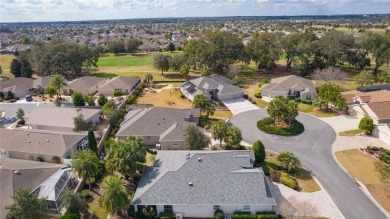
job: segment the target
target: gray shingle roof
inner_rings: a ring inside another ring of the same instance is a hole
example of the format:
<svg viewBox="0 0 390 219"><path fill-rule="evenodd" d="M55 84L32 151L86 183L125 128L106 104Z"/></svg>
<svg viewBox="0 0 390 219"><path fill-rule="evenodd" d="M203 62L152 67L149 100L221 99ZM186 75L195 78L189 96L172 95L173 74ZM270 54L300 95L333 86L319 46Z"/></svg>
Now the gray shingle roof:
<svg viewBox="0 0 390 219"><path fill-rule="evenodd" d="M117 136L127 136L131 135L136 136L159 136L162 138L159 140L183 140L183 130L189 125L196 125L196 123L192 122L185 121L185 118L188 118L190 114L195 117L199 117L200 115L199 109L174 109L170 108L150 107L152 108L147 108L129 111L121 125L121 126L116 135Z"/></svg>
<svg viewBox="0 0 390 219"><path fill-rule="evenodd" d="M20 77L19 77L12 79L8 80L0 81L0 91L9 91L9 90L15 93L22 91L28 90L33 88L33 83L34 79L30 78Z"/></svg>
<svg viewBox="0 0 390 219"><path fill-rule="evenodd" d="M190 80L191 83L195 85L197 90L199 90L203 93L207 94L208 93L206 90L216 89L219 91L218 95L237 93L241 93L242 91L241 89L235 86L228 82L230 80L226 78L227 79L221 80L222 76L219 76L215 81L215 75L213 79L213 77L201 77L194 79Z"/></svg>
<svg viewBox="0 0 390 219"><path fill-rule="evenodd" d="M294 75L290 75L288 76L287 76L271 79L271 82L262 86L262 91L266 91L283 92L288 93L290 88L297 89L301 89L303 90L308 89L305 91L309 91L312 93L317 94L316 90L312 81L311 80L300 77Z"/></svg>
<svg viewBox="0 0 390 219"><path fill-rule="evenodd" d="M240 204L247 205L251 204L256 205L275 205L275 202L266 183L264 173L259 169L247 169L251 167L250 159L254 159L253 152L249 151L159 151L153 166L146 169L140 181L132 202L133 205L162 205L187 204L232 205ZM193 186L189 186L189 182L193 182ZM186 154L190 154L188 160ZM200 157L201 161L197 161Z"/></svg>
<svg viewBox="0 0 390 219"><path fill-rule="evenodd" d="M118 76L108 81L103 85L98 88L98 90L107 90L124 89L128 89L132 87L141 80L139 77L132 77L122 76Z"/></svg>
<svg viewBox="0 0 390 219"><path fill-rule="evenodd" d="M65 154L68 149L86 137L87 133L67 133L51 131L42 130L24 129L0 129L0 148L9 151L14 151L23 152L42 155L51 155L61 157Z"/></svg>
<svg viewBox="0 0 390 219"><path fill-rule="evenodd" d="M3 218L8 212L5 207L14 203L11 197L14 193L16 191L22 188L27 188L34 189L38 187L41 183L49 177L55 172L65 165L42 162L5 158L0 157L0 211L0 218ZM13 173L17 170L19 173L17 174Z"/></svg>
<svg viewBox="0 0 390 219"><path fill-rule="evenodd" d="M106 80L105 78L101 78L89 76L85 76L69 82L68 81L67 89L79 90L82 89L89 89L96 86Z"/></svg>

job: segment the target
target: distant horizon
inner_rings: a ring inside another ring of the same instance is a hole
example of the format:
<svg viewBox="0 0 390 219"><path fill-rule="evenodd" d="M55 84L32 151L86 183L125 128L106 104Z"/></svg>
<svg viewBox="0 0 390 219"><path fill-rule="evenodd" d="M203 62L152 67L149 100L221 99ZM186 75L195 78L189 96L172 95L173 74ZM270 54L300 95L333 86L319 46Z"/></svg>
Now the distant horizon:
<svg viewBox="0 0 390 219"><path fill-rule="evenodd" d="M0 22L0 24L14 24L35 23L59 23L64 22L68 23L75 22L83 22L106 21L115 21L126 20L159 19L175 19L198 18L231 18L240 17L244 18L257 17L263 17L267 18L278 17L329 17L355 16L385 16L389 15L390 17L390 13L383 13L381 14L375 13L371 14L332 14L326 15L328 14L315 15L305 14L307 15L301 14L303 15L267 15L241 15L219 16L191 16L165 17L150 17L128 18L106 19L101 19L79 20L61 20L39 21L25 21L19 22L21 21L9 22Z"/></svg>
<svg viewBox="0 0 390 219"><path fill-rule="evenodd" d="M329 16L352 15L385 15L390 13L390 0L345 0L341 1L337 0L104 0L74 0L70 1L54 0L37 1L33 0L0 0L0 23L61 22L95 21L112 20L141 19L176 18L245 17L302 16Z"/></svg>

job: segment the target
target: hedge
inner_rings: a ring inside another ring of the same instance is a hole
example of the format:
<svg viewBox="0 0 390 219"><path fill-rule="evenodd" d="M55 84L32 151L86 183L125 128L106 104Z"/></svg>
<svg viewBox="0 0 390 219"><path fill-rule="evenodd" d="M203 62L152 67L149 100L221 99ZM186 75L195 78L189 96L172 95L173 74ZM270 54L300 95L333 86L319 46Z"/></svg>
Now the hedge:
<svg viewBox="0 0 390 219"><path fill-rule="evenodd" d="M287 176L281 176L280 178L280 182L290 188L295 189L297 188L297 184L295 180L290 178Z"/></svg>
<svg viewBox="0 0 390 219"><path fill-rule="evenodd" d="M276 213L274 212L257 212L256 215L256 219L276 219L277 217Z"/></svg>
<svg viewBox="0 0 390 219"><path fill-rule="evenodd" d="M172 212L161 212L159 215L160 219L170 219L175 218L175 214Z"/></svg>
<svg viewBox="0 0 390 219"><path fill-rule="evenodd" d="M295 119L292 123L292 127L290 128L274 127L273 124L273 120L271 117L267 117L263 119L258 121L257 123L257 127L262 131L269 134L273 134L285 136L297 135L303 132L304 131L304 127L303 124L296 120Z"/></svg>
<svg viewBox="0 0 390 219"><path fill-rule="evenodd" d="M225 215L224 217L224 212L221 210L219 209L215 211L214 214L214 218L217 219L224 219Z"/></svg>
<svg viewBox="0 0 390 219"><path fill-rule="evenodd" d="M251 212L234 212L233 217L233 219L251 219Z"/></svg>

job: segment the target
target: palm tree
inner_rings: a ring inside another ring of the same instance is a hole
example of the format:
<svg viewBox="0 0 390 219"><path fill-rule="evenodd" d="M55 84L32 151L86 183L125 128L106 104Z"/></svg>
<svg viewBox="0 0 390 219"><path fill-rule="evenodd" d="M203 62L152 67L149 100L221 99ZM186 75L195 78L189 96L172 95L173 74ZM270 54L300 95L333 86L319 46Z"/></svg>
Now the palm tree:
<svg viewBox="0 0 390 219"><path fill-rule="evenodd" d="M56 96L57 92L55 88L53 86L49 85L50 86L46 87L45 92L49 97L50 98L52 98L55 94Z"/></svg>
<svg viewBox="0 0 390 219"><path fill-rule="evenodd" d="M276 121L277 121L279 117L281 117L283 113L282 111L285 100L286 99L282 96L277 96L270 102L267 108L267 111L269 115L273 117L274 126L276 126Z"/></svg>
<svg viewBox="0 0 390 219"><path fill-rule="evenodd" d="M99 160L95 152L92 151L88 149L89 150L81 151L77 152L71 162L72 167L79 177L85 177L89 185L89 189L91 189L91 179L98 170L98 164Z"/></svg>
<svg viewBox="0 0 390 219"><path fill-rule="evenodd" d="M296 116L298 116L298 106L296 102L297 101L291 100L287 102L285 110L287 117L289 121L289 127L291 127L291 123L294 119L295 121Z"/></svg>
<svg viewBox="0 0 390 219"><path fill-rule="evenodd" d="M107 211L108 212L115 215L118 211L124 208L129 202L125 186L123 184L122 180L117 176L112 176L114 177L107 178L104 183L103 187L104 191L100 199L100 201L102 205Z"/></svg>
<svg viewBox="0 0 390 219"><path fill-rule="evenodd" d="M321 112L322 109L322 106L326 104L328 102L326 101L322 98L318 98L314 100L313 103L314 106L318 106Z"/></svg>
<svg viewBox="0 0 390 219"><path fill-rule="evenodd" d="M147 81L147 85L149 85L149 83L153 81L153 75L151 73L147 73L145 76L145 80Z"/></svg>
<svg viewBox="0 0 390 219"><path fill-rule="evenodd" d="M222 147L222 140L226 137L228 129L228 125L223 120L219 120L215 122L211 125L211 130L212 138L215 140L219 140L220 144L220 147Z"/></svg>
<svg viewBox="0 0 390 219"><path fill-rule="evenodd" d="M293 153L289 152L283 152L278 155L277 160L282 164L284 168L286 168L289 173L292 169L293 169L299 166L300 162L299 160Z"/></svg>
<svg viewBox="0 0 390 219"><path fill-rule="evenodd" d="M216 108L215 110L215 105L211 102L208 101L205 105L205 109L204 109L206 113L206 118L208 119L210 115L214 115Z"/></svg>
<svg viewBox="0 0 390 219"><path fill-rule="evenodd" d="M63 87L67 85L66 80L62 75L58 74L57 74L53 76L51 82L50 81L50 86L51 86L57 91L57 95L61 100L61 91L63 88Z"/></svg>

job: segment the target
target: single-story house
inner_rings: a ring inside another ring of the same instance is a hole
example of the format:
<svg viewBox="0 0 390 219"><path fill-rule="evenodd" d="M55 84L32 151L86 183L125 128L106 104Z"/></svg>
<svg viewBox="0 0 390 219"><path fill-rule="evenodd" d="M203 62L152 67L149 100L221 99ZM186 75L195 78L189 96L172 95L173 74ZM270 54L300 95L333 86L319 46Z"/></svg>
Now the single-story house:
<svg viewBox="0 0 390 219"><path fill-rule="evenodd" d="M222 101L234 99L243 97L244 91L239 88L235 86L236 83L227 78L220 76L211 76L207 77L201 77L194 79L190 80L186 82L181 85L180 90L188 99L192 101L197 94L202 94L206 96L210 100Z"/></svg>
<svg viewBox="0 0 390 219"><path fill-rule="evenodd" d="M34 90L33 83L34 79L30 78L22 77L17 77L12 79L0 81L0 91L4 93L6 95L10 90L15 96L16 97L22 98L28 95L33 94Z"/></svg>
<svg viewBox="0 0 390 219"><path fill-rule="evenodd" d="M8 158L4 156L0 156L0 209L0 218L5 218L9 211L6 207L15 203L12 197L19 189L29 189L38 194L38 198L47 200L45 201L51 213L58 214L60 210L60 203L59 198L63 190L70 187L74 182L71 168L68 168L62 164L33 161Z"/></svg>
<svg viewBox="0 0 390 219"><path fill-rule="evenodd" d="M78 108L68 107L42 107L34 109L29 113L25 116L26 125L32 129L38 129L55 131L66 132L73 132L74 126L74 120L78 115L82 115L84 118L84 120L92 126L99 122L100 118L101 110L99 109Z"/></svg>
<svg viewBox="0 0 390 219"><path fill-rule="evenodd" d="M42 93L43 91L44 93L44 90L49 86L51 82L53 77L51 76L43 76L45 77L40 77L34 80L33 83L33 87L35 90L40 89Z"/></svg>
<svg viewBox="0 0 390 219"><path fill-rule="evenodd" d="M344 97L348 106L348 112L353 116L359 119L363 118L363 117L367 116L372 118L376 124L383 123L390 123L390 90L380 90L368 92L364 93L356 90L350 91L342 92L342 96Z"/></svg>
<svg viewBox="0 0 390 219"><path fill-rule="evenodd" d="M167 212L174 213L176 217L195 218L213 218L216 210L220 209L228 216L232 217L234 212L251 212L253 218L257 212L273 211L276 203L271 193L262 170L258 168L253 168L254 155L252 151L159 151L153 165L145 169L131 203L137 211L141 210L144 206L149 206L154 207L158 215L162 212Z"/></svg>
<svg viewBox="0 0 390 219"><path fill-rule="evenodd" d="M141 82L141 78L137 77L118 76L108 81L104 84L103 85L98 87L98 93L96 94L103 94L106 96L113 96L113 92L116 90L121 90L122 94L128 94L132 92Z"/></svg>
<svg viewBox="0 0 390 219"><path fill-rule="evenodd" d="M318 96L314 84L311 80L300 77L292 75L276 78L271 79L270 83L262 85L261 90L261 94L266 97L273 98L277 96L289 97L300 98L303 100L312 100Z"/></svg>
<svg viewBox="0 0 390 219"><path fill-rule="evenodd" d="M98 90L99 86L101 86L105 84L107 80L104 78L95 77L89 76L85 76L68 82L67 86L63 88L65 93L71 95L76 91L80 92L84 95L91 95L95 94Z"/></svg>
<svg viewBox="0 0 390 219"><path fill-rule="evenodd" d="M198 125L199 121L200 113L199 109L175 109L171 108L149 107L151 108L146 108L129 111L125 117L116 135L117 139L122 139L128 136L136 136L141 137L146 145L151 146L155 146L159 149L164 150L185 150L183 132L186 127L190 125Z"/></svg>
<svg viewBox="0 0 390 219"><path fill-rule="evenodd" d="M368 92L382 90L389 90L390 92L390 84L381 84L379 85L360 86L355 89L361 92Z"/></svg>
<svg viewBox="0 0 390 219"><path fill-rule="evenodd" d="M63 159L68 159L76 152L81 149L85 149L88 146L87 133L78 133L58 132L45 130L25 129L0 129L0 150L8 154L10 158L29 160L35 160L40 158L47 162L58 162L63 163ZM59 160L55 161L55 156Z"/></svg>

